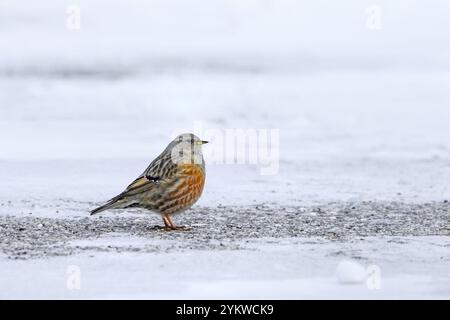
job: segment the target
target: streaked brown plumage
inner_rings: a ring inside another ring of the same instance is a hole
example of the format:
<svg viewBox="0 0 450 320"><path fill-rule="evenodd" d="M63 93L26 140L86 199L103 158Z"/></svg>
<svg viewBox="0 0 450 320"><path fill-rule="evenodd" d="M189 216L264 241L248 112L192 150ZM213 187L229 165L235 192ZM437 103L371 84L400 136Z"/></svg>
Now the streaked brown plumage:
<svg viewBox="0 0 450 320"><path fill-rule="evenodd" d="M171 215L182 212L190 207L198 200L202 193L205 181L205 165L201 148L207 142L201 140L196 136L192 134L182 134L173 140L161 154L149 165L147 169L120 194L110 200L104 205L90 212L92 215L108 209L122 209L135 207L144 208L157 213L161 214L166 228L171 230L184 228L175 226L172 221Z"/></svg>

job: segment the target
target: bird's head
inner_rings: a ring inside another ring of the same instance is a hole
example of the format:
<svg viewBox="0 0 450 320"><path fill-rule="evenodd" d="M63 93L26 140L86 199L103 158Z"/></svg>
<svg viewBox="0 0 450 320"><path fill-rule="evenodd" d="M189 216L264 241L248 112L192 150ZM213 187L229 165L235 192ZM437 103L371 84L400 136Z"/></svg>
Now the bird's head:
<svg viewBox="0 0 450 320"><path fill-rule="evenodd" d="M175 163L203 164L202 145L208 143L208 141L201 140L200 138L195 135L191 133L185 133L178 136L170 143L167 149L171 154L172 161Z"/></svg>

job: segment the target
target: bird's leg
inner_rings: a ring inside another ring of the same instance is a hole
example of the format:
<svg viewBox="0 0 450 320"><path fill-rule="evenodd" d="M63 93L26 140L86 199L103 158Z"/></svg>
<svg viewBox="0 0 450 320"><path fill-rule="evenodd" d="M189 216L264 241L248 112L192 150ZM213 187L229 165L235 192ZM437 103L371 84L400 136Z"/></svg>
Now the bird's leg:
<svg viewBox="0 0 450 320"><path fill-rule="evenodd" d="M165 218L168 222L170 226L171 230L183 230L187 231L190 230L190 229L184 226L176 226L173 222L170 216L170 214L169 216L168 214L164 216Z"/></svg>
<svg viewBox="0 0 450 320"><path fill-rule="evenodd" d="M166 217L168 216L162 215L162 218L164 222L165 226L165 230L172 230L172 226L171 221Z"/></svg>

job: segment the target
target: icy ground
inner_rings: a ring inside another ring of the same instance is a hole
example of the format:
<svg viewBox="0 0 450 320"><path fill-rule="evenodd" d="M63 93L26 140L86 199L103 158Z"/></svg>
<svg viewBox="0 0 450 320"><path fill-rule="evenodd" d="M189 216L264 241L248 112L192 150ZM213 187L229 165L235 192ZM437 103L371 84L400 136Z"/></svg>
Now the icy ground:
<svg viewBox="0 0 450 320"><path fill-rule="evenodd" d="M82 14L82 28L76 32L66 28L66 8L75 2L4 0L0 6L0 298L446 298L450 298L449 204L450 198L450 63L448 1L377 1L382 11L382 28L376 31L366 28L366 9L373 1L271 1L120 1L113 3L101 0L79 1ZM207 180L204 193L197 205L174 221L193 227L191 231L167 233L159 229L161 218L138 211L110 213L90 218L87 211L123 190L167 144L175 131L191 131L197 122L205 129L280 129L279 171L276 175L262 176L258 166L213 163L212 154L223 146L213 142L206 146ZM68 286L74 269L80 272L80 289ZM380 269L379 279L367 274L373 266Z"/></svg>

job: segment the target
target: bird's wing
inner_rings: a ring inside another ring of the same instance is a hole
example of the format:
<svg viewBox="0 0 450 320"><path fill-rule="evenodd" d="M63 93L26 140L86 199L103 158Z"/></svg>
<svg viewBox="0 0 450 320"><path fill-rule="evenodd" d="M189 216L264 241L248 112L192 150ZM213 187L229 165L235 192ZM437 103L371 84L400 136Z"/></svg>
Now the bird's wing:
<svg viewBox="0 0 450 320"><path fill-rule="evenodd" d="M176 171L177 165L171 161L170 154L169 156L162 154L152 162L144 172L128 186L124 192L125 193L139 189L147 189L154 185L158 185L162 183L171 179L174 175Z"/></svg>
<svg viewBox="0 0 450 320"><path fill-rule="evenodd" d="M154 160L150 164L141 176L150 177L157 177L161 179L164 178L170 177L176 169L177 165L172 161L171 154L164 152Z"/></svg>
<svg viewBox="0 0 450 320"><path fill-rule="evenodd" d="M140 193L147 192L166 185L172 183L176 172L177 166L178 165L172 162L170 152L169 154L163 153L153 161L143 173L136 179L121 193L108 201L107 205L111 205L130 198Z"/></svg>
<svg viewBox="0 0 450 320"><path fill-rule="evenodd" d="M142 174L129 185L122 193L111 199L104 205L92 211L91 215L111 208L124 208L134 202L133 198L140 193L156 191L172 183L176 178L177 164L172 161L170 153L163 152L160 156L155 159Z"/></svg>
<svg viewBox="0 0 450 320"><path fill-rule="evenodd" d="M127 187L125 191L128 191L133 189L138 188L145 185L146 184L150 182L152 182L155 180L150 180L145 176L140 176L135 180Z"/></svg>

